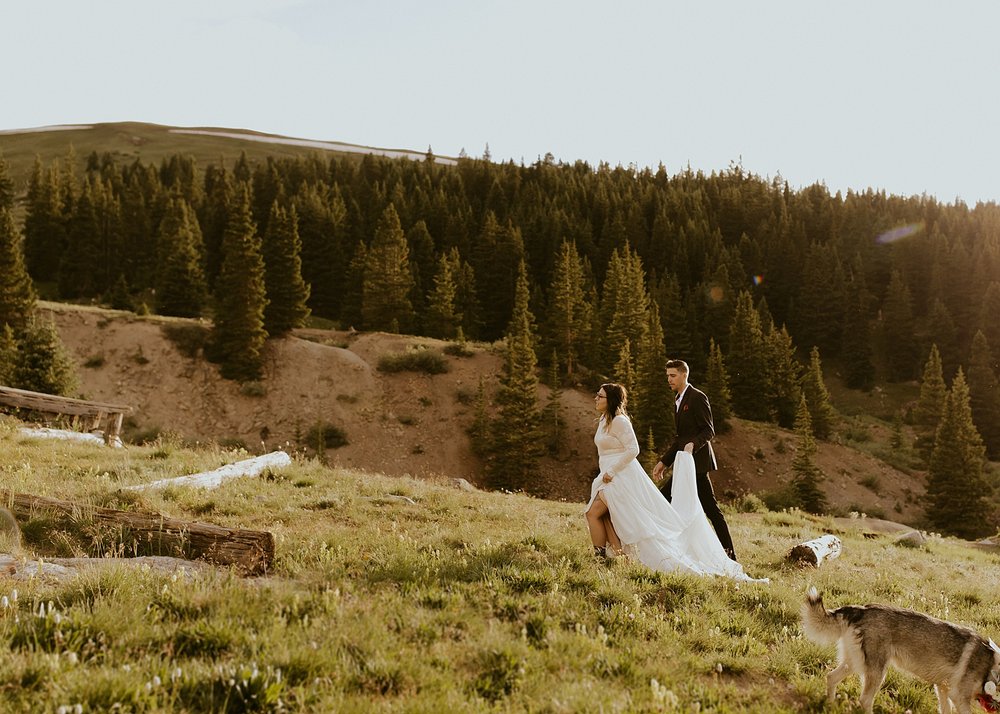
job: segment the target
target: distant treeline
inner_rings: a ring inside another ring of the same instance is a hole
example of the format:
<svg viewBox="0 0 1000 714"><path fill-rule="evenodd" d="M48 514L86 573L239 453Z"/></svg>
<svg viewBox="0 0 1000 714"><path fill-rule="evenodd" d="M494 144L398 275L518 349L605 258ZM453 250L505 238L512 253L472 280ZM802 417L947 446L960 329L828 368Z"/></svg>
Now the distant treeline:
<svg viewBox="0 0 1000 714"><path fill-rule="evenodd" d="M416 334L489 340L501 338L511 317L518 266L525 260L543 363L555 349L565 374L577 363L607 373L620 356L621 340L631 332L634 347L639 314L621 325L621 290L644 292L639 301L657 304L667 353L686 357L698 369L707 366L711 339L726 355L739 295L745 291L764 318L786 328L799 351L818 347L824 359L838 359L852 386L868 387L876 377L892 381L918 378L932 343L938 347L946 376L968 361L974 335L981 330L992 351L1000 347L1000 208L996 205L943 204L929 197L903 198L872 190L833 195L821 184L794 191L779 179L767 181L735 165L720 173L656 171L556 163L548 157L529 166L463 157L455 167L377 157L285 159L196 167L192 159L177 155L158 166L118 162L95 153L82 162L69 158L46 167L36 162L24 202L24 249L29 273L37 282L54 284L60 299L110 299L111 295L148 296L149 309L172 314L198 314L212 309L224 263L224 237L244 191L267 270L267 239L276 216L286 236L284 254L306 285L311 313L357 329L397 330Z"/></svg>

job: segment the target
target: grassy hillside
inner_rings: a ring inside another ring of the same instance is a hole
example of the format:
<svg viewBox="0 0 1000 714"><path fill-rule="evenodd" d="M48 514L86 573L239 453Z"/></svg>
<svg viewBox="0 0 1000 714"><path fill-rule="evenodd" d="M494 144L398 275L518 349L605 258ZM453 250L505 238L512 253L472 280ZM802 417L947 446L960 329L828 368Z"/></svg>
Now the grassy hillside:
<svg viewBox="0 0 1000 714"><path fill-rule="evenodd" d="M243 151L251 161L263 161L268 157L279 158L307 156L311 154L342 155L341 152L277 143L264 143L250 139L244 140L228 137L176 133L169 131L175 127L137 122L93 124L88 128L17 133L0 133L0 156L8 163L11 176L19 192L24 191L37 154L46 167L53 161L65 158L71 147L81 162L94 151L101 155L109 152L117 162L127 163L140 159L143 163L157 165L164 159L176 154L194 156L199 167L224 160L230 167ZM247 130L218 129L218 131L245 133L252 136L270 136ZM362 154L349 153L360 158Z"/></svg>
<svg viewBox="0 0 1000 714"><path fill-rule="evenodd" d="M9 420L0 425L0 488L119 508L152 509L171 516L273 531L278 546L272 575L249 581L230 574L163 576L149 571L105 570L64 583L0 580L0 710L16 712L69 710L159 712L340 711L697 711L762 713L819 711L833 651L811 644L800 635L797 612L807 584L825 591L828 606L875 600L910 606L973 626L996 638L1000 625L992 600L1000 581L997 555L934 536L923 551L900 548L888 536L866 535L862 519L855 528L793 512L730 513L733 534L749 573L772 578L770 584L749 584L657 573L624 561L607 565L592 561L580 506L507 494L461 491L448 484L327 468L315 461L298 461L279 473L229 482L217 490L172 489L138 498L118 491L122 486L208 469L243 457L243 453L185 448L169 441L121 450L24 438ZM24 524L24 557L134 552L127 533L100 532L83 510L65 523L41 514ZM786 566L784 556L792 546L823 532L837 533L844 541L843 556L817 570ZM877 701L882 711L932 711L933 696L927 686L894 673ZM854 680L844 690L857 697Z"/></svg>

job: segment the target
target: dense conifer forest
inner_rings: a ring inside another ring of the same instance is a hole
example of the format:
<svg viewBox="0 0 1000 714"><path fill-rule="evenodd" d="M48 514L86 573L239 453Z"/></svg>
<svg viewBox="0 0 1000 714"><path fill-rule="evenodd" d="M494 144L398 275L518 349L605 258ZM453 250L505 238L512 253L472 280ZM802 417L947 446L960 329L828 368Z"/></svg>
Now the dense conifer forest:
<svg viewBox="0 0 1000 714"><path fill-rule="evenodd" d="M981 472L984 455L1000 455L1000 393L997 386L1000 320L1000 206L946 204L928 196L902 197L871 189L832 194L820 183L796 191L779 178L765 179L736 164L714 173L556 163L549 155L528 166L463 156L456 166L378 156L246 159L198 166L192 157L177 154L155 166L93 153L80 161L73 154L47 165L37 159L19 209L23 226L10 221L15 186L4 176L5 243L23 242L23 264L40 294L54 299L91 301L178 316L205 316L213 321L212 355L228 378L256 380L265 341L318 318L341 327L490 342L506 337L507 363L494 404L523 422L532 442L517 465L503 464L518 446L478 441L499 485L515 486L542 439L539 413L518 413L518 392L535 391L534 368L556 386L609 377L630 386L630 407L640 438L652 447L671 435L660 414L669 398L661 374L666 356L685 358L709 393L724 425L728 414L828 436L830 416L821 365L835 366L851 388L871 389L877 382L918 380L934 395L901 417L920 429L933 480L936 433L942 421L970 445L965 472ZM814 494L808 462L801 464L803 494Z"/></svg>

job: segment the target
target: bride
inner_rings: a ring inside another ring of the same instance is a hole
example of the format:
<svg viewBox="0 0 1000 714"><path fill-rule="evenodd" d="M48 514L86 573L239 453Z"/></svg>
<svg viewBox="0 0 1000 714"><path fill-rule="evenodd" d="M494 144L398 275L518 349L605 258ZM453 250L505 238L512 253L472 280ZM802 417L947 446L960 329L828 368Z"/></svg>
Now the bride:
<svg viewBox="0 0 1000 714"><path fill-rule="evenodd" d="M703 575L721 575L742 580L752 580L738 563L729 558L705 515L697 495L693 456L685 451L678 452L674 464L672 502L667 502L637 460L639 445L626 411L627 397L625 387L615 383L604 383L595 396L595 409L600 415L595 441L598 449L600 473L593 481L586 517L596 555L604 556L610 546L611 552L624 553L655 570Z"/></svg>

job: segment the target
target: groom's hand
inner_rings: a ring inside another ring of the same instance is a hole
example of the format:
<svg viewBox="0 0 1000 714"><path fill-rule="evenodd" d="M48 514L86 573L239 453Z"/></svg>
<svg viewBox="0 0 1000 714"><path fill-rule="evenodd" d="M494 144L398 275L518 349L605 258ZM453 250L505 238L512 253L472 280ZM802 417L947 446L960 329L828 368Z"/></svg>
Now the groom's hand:
<svg viewBox="0 0 1000 714"><path fill-rule="evenodd" d="M665 468L664 464L659 460L655 465L652 470L652 477L654 481L658 481L661 478Z"/></svg>
<svg viewBox="0 0 1000 714"><path fill-rule="evenodd" d="M685 445L684 450L685 452L689 454L693 454L694 449L694 445L693 442L690 442Z"/></svg>

